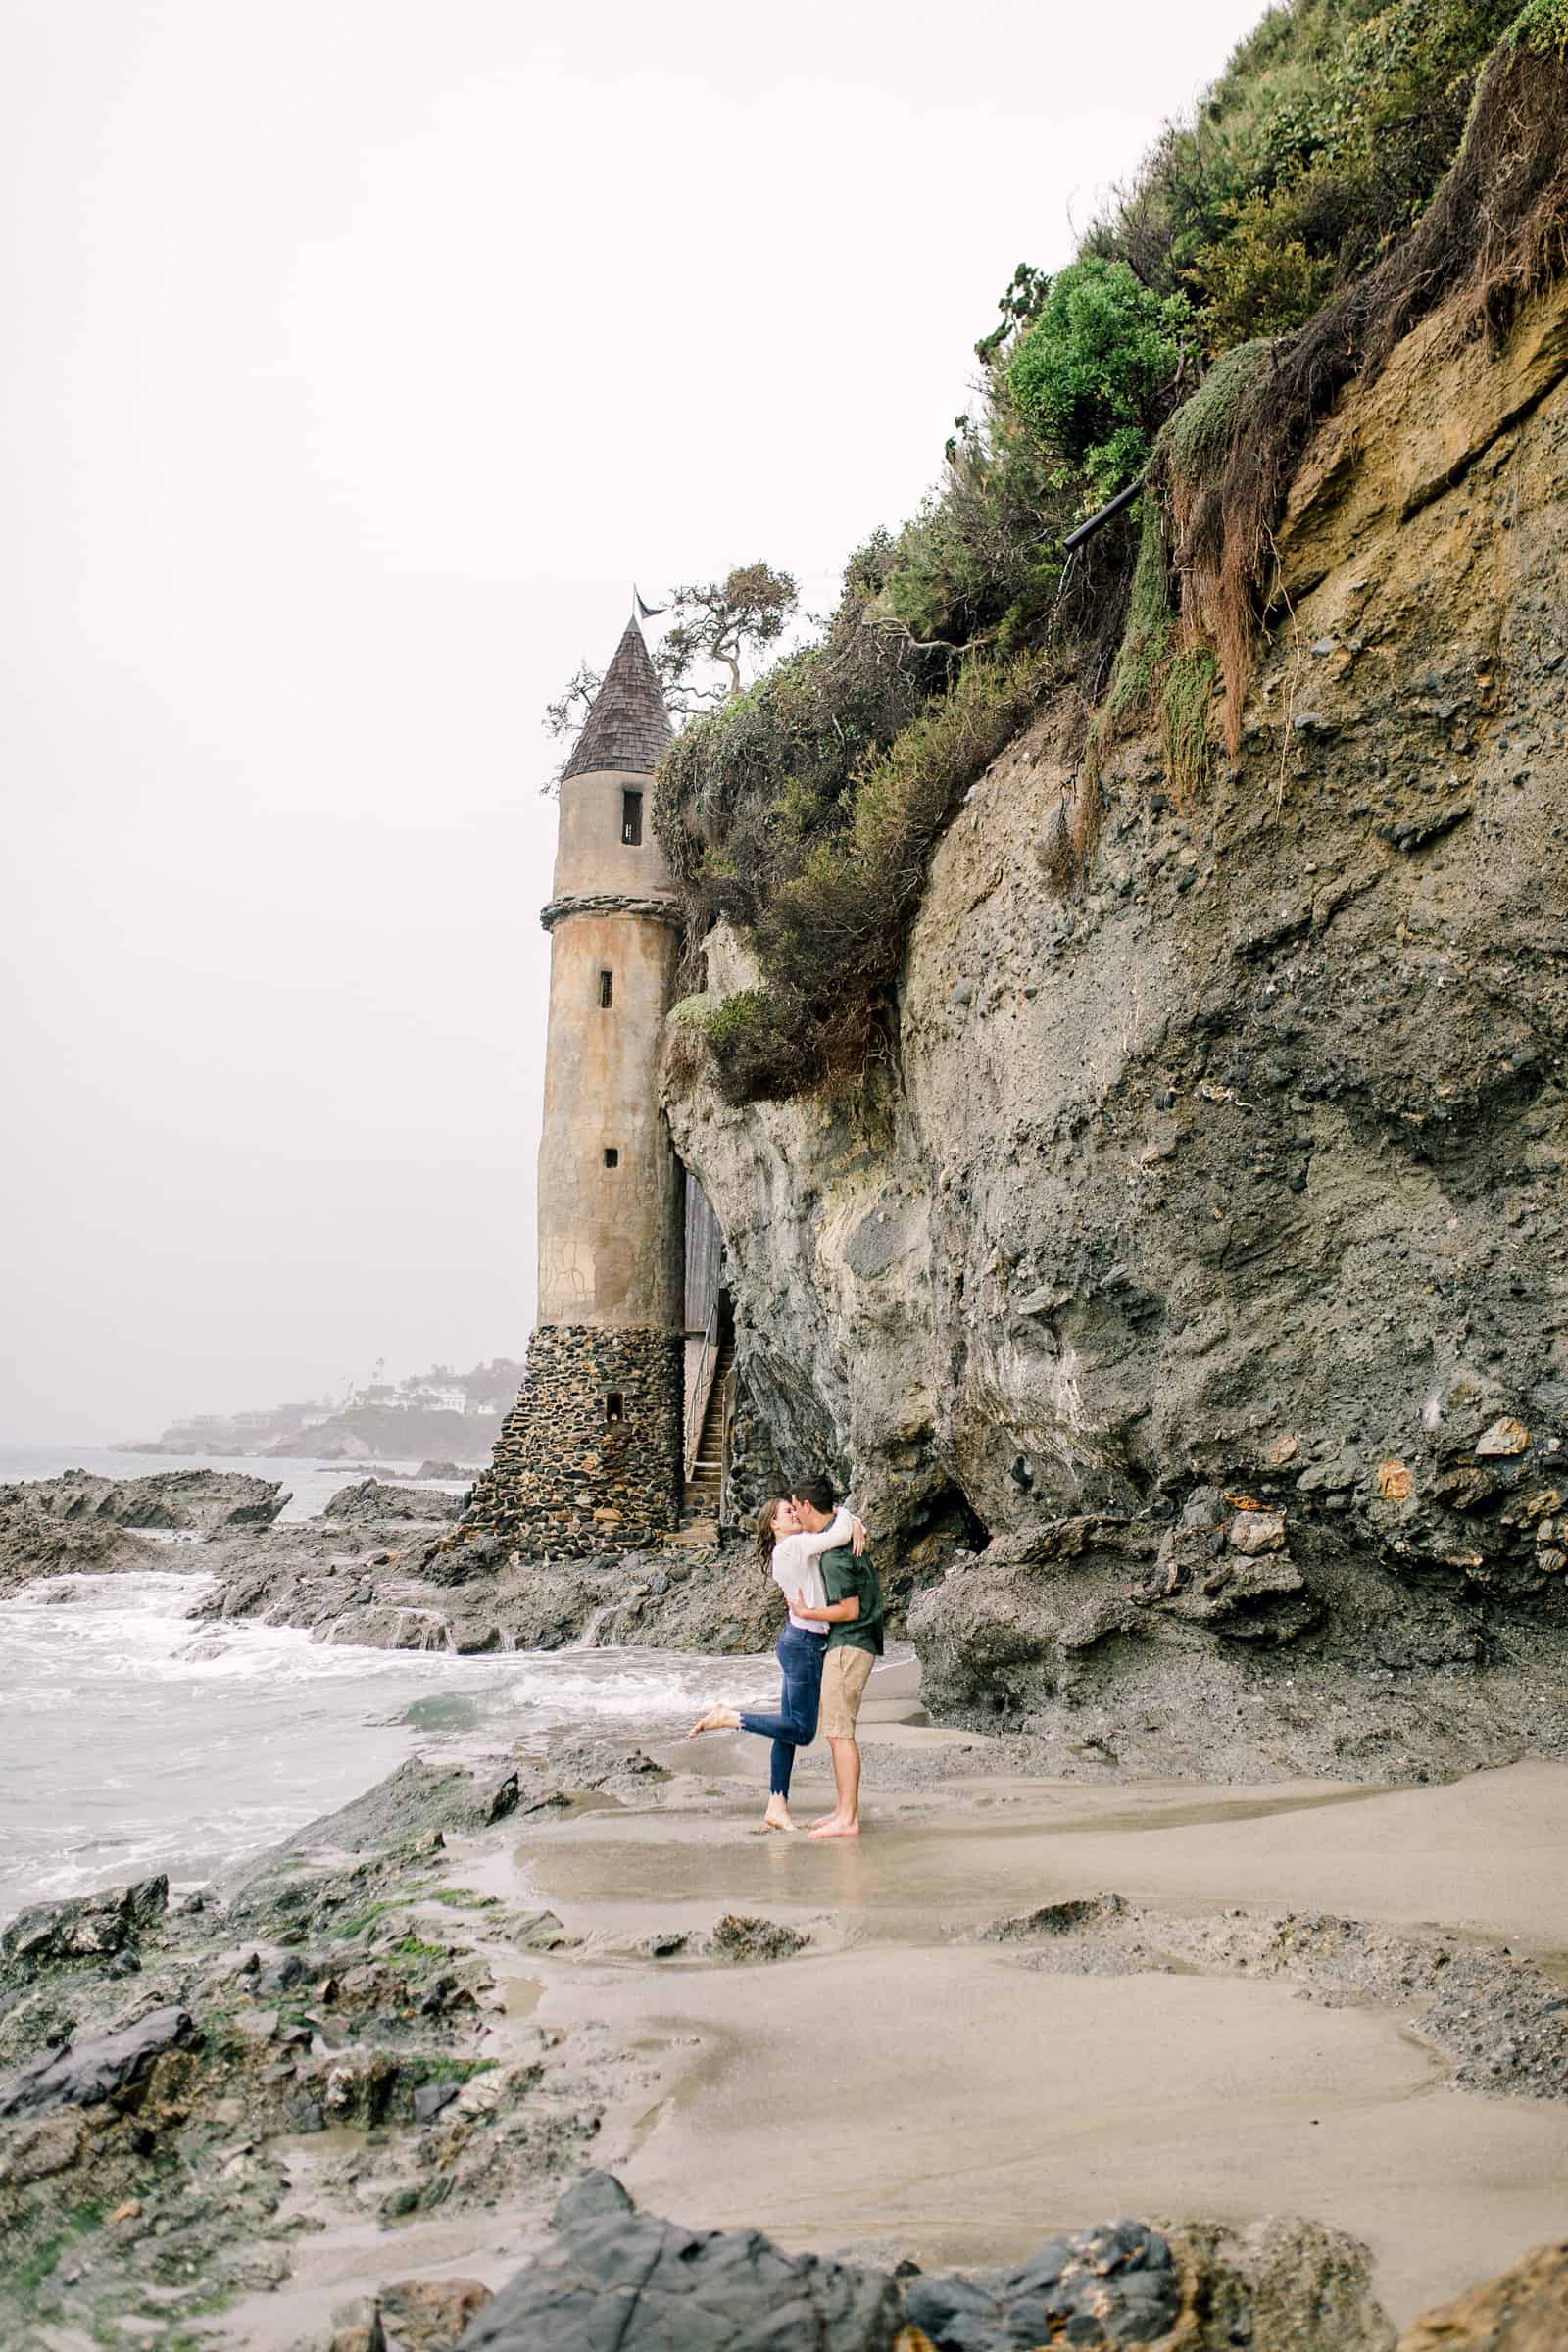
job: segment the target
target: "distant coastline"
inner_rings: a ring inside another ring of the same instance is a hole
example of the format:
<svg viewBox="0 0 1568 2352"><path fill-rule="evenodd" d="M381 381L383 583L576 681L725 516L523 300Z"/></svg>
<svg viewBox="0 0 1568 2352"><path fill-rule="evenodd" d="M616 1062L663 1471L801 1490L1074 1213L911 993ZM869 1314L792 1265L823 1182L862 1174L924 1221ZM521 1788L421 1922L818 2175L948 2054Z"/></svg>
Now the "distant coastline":
<svg viewBox="0 0 1568 2352"><path fill-rule="evenodd" d="M122 1456L224 1462L313 1460L347 1468L393 1469L400 1477L412 1474L397 1465L433 1459L475 1471L486 1463L502 1425L502 1416L409 1415L374 1429L332 1424L261 1444L218 1441L198 1443L190 1433L114 1442L106 1450Z"/></svg>
<svg viewBox="0 0 1568 2352"><path fill-rule="evenodd" d="M224 1460L309 1459L342 1465L433 1462L476 1468L486 1463L521 1383L524 1366L514 1359L497 1357L461 1373L444 1364L393 1383L377 1379L338 1399L305 1400L235 1413L194 1415L171 1424L153 1436L121 1439L109 1449L116 1453L164 1458Z"/></svg>

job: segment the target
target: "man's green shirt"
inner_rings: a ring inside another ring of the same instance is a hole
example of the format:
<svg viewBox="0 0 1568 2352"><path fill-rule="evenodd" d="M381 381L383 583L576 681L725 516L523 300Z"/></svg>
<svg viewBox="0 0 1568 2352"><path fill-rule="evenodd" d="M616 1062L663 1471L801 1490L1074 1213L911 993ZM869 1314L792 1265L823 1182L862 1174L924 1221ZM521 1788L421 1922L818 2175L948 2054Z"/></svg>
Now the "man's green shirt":
<svg viewBox="0 0 1568 2352"><path fill-rule="evenodd" d="M885 1609L879 1579L868 1553L857 1558L848 1546L824 1554L820 1562L828 1603L833 1604L858 1596L861 1607L856 1620L831 1625L827 1646L858 1646L879 1657L884 1651L883 1624Z"/></svg>

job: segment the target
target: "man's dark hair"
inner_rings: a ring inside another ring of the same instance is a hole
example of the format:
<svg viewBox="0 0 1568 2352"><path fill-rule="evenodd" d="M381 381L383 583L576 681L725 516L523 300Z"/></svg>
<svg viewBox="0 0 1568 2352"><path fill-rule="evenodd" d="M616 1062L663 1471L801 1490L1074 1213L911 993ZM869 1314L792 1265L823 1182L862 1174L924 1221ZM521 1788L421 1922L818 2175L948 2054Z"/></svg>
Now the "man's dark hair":
<svg viewBox="0 0 1568 2352"><path fill-rule="evenodd" d="M831 1514L837 1502L837 1491L833 1482L819 1474L794 1479L789 1489L791 1499L806 1502L818 1511Z"/></svg>

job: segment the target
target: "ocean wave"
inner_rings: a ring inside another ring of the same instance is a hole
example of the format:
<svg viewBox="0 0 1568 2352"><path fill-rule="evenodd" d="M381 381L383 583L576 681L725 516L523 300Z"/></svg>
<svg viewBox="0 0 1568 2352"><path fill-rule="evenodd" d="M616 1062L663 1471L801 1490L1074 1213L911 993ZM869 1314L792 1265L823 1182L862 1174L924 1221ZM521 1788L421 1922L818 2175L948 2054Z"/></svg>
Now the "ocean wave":
<svg viewBox="0 0 1568 2352"><path fill-rule="evenodd" d="M192 1617L191 1610L214 1586L210 1574L140 1568L121 1575L54 1577L0 1604L0 1922L20 1908L167 1871L176 1888L194 1886L339 1807L413 1754L475 1737L525 1754L568 1726L653 1738L720 1698L751 1705L777 1691L772 1659L590 1647L470 1656L317 1643L300 1628ZM420 1711L445 1696L469 1702L450 1717Z"/></svg>

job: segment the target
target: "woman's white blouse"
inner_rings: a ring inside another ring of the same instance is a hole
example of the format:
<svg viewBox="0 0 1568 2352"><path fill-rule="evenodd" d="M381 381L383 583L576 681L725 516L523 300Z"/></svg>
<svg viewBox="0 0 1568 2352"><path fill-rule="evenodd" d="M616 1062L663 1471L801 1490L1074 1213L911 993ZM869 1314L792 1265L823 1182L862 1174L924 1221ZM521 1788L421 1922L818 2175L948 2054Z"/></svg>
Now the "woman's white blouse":
<svg viewBox="0 0 1568 2352"><path fill-rule="evenodd" d="M827 1527L816 1533L799 1532L783 1539L772 1548L771 1575L791 1604L797 1593L803 1594L808 1606L827 1606L825 1585L819 1562L825 1552L851 1544L854 1524L852 1514L842 1504ZM799 1618L791 1605L788 1622L799 1630L825 1637L830 1629L821 1623Z"/></svg>

